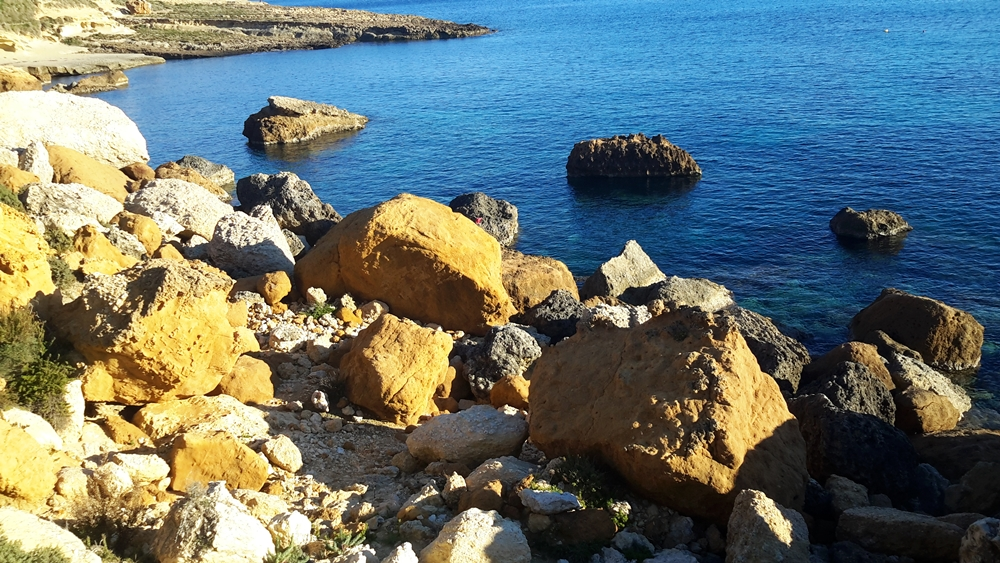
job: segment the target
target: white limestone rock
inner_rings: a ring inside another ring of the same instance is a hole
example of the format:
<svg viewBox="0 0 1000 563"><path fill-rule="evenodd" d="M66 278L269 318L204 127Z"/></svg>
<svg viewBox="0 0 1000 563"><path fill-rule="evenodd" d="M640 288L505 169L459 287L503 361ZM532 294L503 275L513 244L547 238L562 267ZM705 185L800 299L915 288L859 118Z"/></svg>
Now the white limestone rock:
<svg viewBox="0 0 1000 563"><path fill-rule="evenodd" d="M22 548L26 551L32 551L39 548L49 547L58 549L66 556L71 563L101 563L101 557L88 550L81 540L67 530L54 523L37 517L27 512L4 506L0 511L0 534L9 540L20 542Z"/></svg>
<svg viewBox="0 0 1000 563"><path fill-rule="evenodd" d="M527 437L528 427L526 420L514 409L504 412L487 405L477 405L460 413L437 416L420 426L409 435L406 444L411 455L425 462L446 461L476 465L490 459L517 452Z"/></svg>
<svg viewBox="0 0 1000 563"><path fill-rule="evenodd" d="M519 491L518 495L524 505L532 512L537 514L550 515L556 514L582 508L578 498L572 493L548 491L540 491L529 489L524 489Z"/></svg>
<svg viewBox="0 0 1000 563"><path fill-rule="evenodd" d="M41 445L52 451L61 451L64 447L62 439L49 423L40 416L22 409L13 408L0 413L0 418L13 426L21 428Z"/></svg>
<svg viewBox="0 0 1000 563"><path fill-rule="evenodd" d="M292 511L274 516L267 527L276 545L281 545L285 546L293 544L300 546L304 545L312 541L311 527L311 523L308 517L297 511Z"/></svg>
<svg viewBox="0 0 1000 563"><path fill-rule="evenodd" d="M81 226L90 225L102 231L106 230L100 223L108 224L123 209L123 205L115 199L92 188L79 184L34 183L28 185L19 197L27 212L45 229L55 228L62 229L68 236L72 236Z"/></svg>
<svg viewBox="0 0 1000 563"><path fill-rule="evenodd" d="M232 206L219 200L218 196L199 185L179 179L157 179L150 182L142 189L128 196L125 202L125 209L131 212L152 217L154 213L161 212L173 218L186 229L209 240L213 237L216 225L222 218L233 213Z"/></svg>
<svg viewBox="0 0 1000 563"><path fill-rule="evenodd" d="M501 561L505 563L529 563L531 559L531 551L526 539L518 523L501 517L496 511L483 511L477 508L472 508L460 514L447 523L434 541L420 552L420 563L493 563Z"/></svg>
<svg viewBox="0 0 1000 563"><path fill-rule="evenodd" d="M299 471L303 464L302 455L299 449L290 438L284 435L278 435L268 440L262 445L261 450L272 464L292 473Z"/></svg>
<svg viewBox="0 0 1000 563"><path fill-rule="evenodd" d="M747 489L740 492L736 499L728 524L726 563L754 563L764 561L781 561L785 563L809 563L810 554L808 528L802 515L795 511L780 506L760 491Z"/></svg>
<svg viewBox="0 0 1000 563"><path fill-rule="evenodd" d="M47 183L52 183L54 176L54 169L50 163L48 151L42 143L38 141L32 141L20 152L18 160L18 167L22 170L33 174L38 177L40 182Z"/></svg>
<svg viewBox="0 0 1000 563"><path fill-rule="evenodd" d="M169 476L170 468L165 460L154 454L139 454L117 453L112 456L112 462L124 468L136 486L144 486L161 480Z"/></svg>
<svg viewBox="0 0 1000 563"><path fill-rule="evenodd" d="M385 558L380 563L418 563L418 558L410 542L405 542L398 546Z"/></svg>
<svg viewBox="0 0 1000 563"><path fill-rule="evenodd" d="M262 275L266 273L280 271L291 271L294 266L294 258L287 241L270 209L265 206L256 206L251 215L240 212L233 213L222 218L218 222L207 248L208 255L216 266L230 274L234 279Z"/></svg>

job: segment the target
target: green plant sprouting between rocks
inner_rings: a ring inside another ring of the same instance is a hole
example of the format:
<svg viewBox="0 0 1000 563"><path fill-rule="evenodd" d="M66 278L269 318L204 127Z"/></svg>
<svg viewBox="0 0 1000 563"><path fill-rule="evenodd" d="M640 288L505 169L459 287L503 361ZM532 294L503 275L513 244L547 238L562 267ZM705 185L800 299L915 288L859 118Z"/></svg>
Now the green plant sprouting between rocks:
<svg viewBox="0 0 1000 563"><path fill-rule="evenodd" d="M344 528L332 532L329 537L323 540L324 546L326 552L325 556L330 558L345 554L350 549L358 546L362 544L366 541L368 530L367 525L362 524L360 528L354 531Z"/></svg>
<svg viewBox="0 0 1000 563"><path fill-rule="evenodd" d="M59 549L52 547L42 547L27 551L23 549L21 543L15 540L13 542L0 533L0 563L70 563L70 559Z"/></svg>
<svg viewBox="0 0 1000 563"><path fill-rule="evenodd" d="M276 550L268 554L264 559L264 563L305 563L309 561L309 556L304 553L300 546L290 542L288 545L276 545Z"/></svg>
<svg viewBox="0 0 1000 563"><path fill-rule="evenodd" d="M309 311L307 315L317 320L327 314L331 314L337 309L326 302L324 302L315 304Z"/></svg>
<svg viewBox="0 0 1000 563"><path fill-rule="evenodd" d="M67 253L73 249L72 239L60 228L50 228L45 230L44 238L51 249L60 255Z"/></svg>
<svg viewBox="0 0 1000 563"><path fill-rule="evenodd" d="M26 408L48 420L58 430L66 423L68 408L63 398L66 386L75 368L55 357L50 350L50 342L46 340L44 326L28 307L0 310L0 379L6 380L6 386L0 393L0 409L15 406Z"/></svg>
<svg viewBox="0 0 1000 563"><path fill-rule="evenodd" d="M8 206L23 213L25 210L17 195L4 184L0 183L0 203Z"/></svg>

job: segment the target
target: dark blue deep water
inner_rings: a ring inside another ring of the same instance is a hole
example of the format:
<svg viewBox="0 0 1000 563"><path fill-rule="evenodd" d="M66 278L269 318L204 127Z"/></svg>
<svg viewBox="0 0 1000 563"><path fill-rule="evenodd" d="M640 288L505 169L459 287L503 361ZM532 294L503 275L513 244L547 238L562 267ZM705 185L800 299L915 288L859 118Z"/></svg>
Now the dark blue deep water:
<svg viewBox="0 0 1000 563"><path fill-rule="evenodd" d="M462 40L350 46L326 51L273 53L177 62L129 71L130 89L99 96L125 110L145 133L154 165L192 153L230 165L240 177L257 172L295 171L344 215L406 191L447 203L454 196L477 189L512 202L519 208L522 231L519 250L561 258L576 275L586 275L635 238L668 275L708 277L733 289L740 303L809 334L806 343L816 355L847 339L846 323L887 285L930 296L969 311L987 328L984 364L975 387L1000 394L1000 2L993 0L500 0L354 1L332 5L480 23L499 30L495 35ZM599 190L568 184L564 161L575 141L632 132L663 135L691 152L705 172L696 186ZM263 106L270 95L285 95L334 104L371 117L369 127L354 136L299 147L264 151L249 148L241 134L243 119ZM828 230L828 219L842 206L890 208L902 214L915 227L901 247L876 249L843 246Z"/></svg>

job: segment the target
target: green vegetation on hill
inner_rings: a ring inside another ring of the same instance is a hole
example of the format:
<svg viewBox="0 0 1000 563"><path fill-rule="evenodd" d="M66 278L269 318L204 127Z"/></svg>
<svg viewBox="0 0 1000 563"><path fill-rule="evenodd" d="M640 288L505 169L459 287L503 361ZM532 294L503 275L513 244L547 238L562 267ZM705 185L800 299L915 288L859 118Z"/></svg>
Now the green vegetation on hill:
<svg viewBox="0 0 1000 563"><path fill-rule="evenodd" d="M37 6L34 0L0 0L0 31L8 31L28 35L36 35L42 29L37 17Z"/></svg>
<svg viewBox="0 0 1000 563"><path fill-rule="evenodd" d="M23 307L9 310L0 310L0 377L6 381L6 386L0 393L0 408L20 406L42 416L58 429L66 423L67 406L63 398L65 387L73 370L72 366L53 357L49 343L45 338L44 324L35 317L31 308Z"/></svg>

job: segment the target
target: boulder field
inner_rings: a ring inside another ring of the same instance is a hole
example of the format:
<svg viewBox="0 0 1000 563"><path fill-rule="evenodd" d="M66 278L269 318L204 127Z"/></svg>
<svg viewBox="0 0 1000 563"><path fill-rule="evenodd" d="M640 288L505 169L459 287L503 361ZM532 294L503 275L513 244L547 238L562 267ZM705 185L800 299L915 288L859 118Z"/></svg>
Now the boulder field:
<svg viewBox="0 0 1000 563"><path fill-rule="evenodd" d="M519 229L515 206L480 193L458 195L449 207L408 193L342 217L294 173L258 174L237 180L230 169L193 155L152 168L130 122L109 125L117 110L96 99L80 104L70 93L0 92L0 108L30 93L41 115L67 112L60 121L0 133L0 361L0 531L19 562L33 549L54 548L71 561L97 561L99 549L140 562L552 562L561 561L682 563L892 561L1000 561L1000 433L991 425L1000 415L974 402L960 384L980 362L984 328L969 314L928 297L887 289L850 322L851 340L815 356L771 319L739 306L732 292L711 280L670 276L633 241L582 279L555 258L525 255L509 247ZM85 128L92 122L119 129L96 140Z"/></svg>

